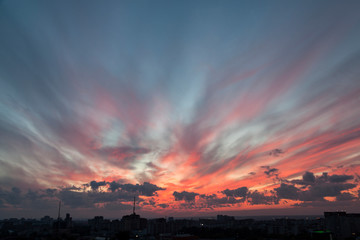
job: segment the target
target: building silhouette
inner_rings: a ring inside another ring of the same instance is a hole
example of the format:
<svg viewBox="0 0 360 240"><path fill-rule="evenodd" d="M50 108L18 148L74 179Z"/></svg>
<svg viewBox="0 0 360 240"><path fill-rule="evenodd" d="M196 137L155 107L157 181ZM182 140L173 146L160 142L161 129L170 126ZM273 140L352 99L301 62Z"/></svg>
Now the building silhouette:
<svg viewBox="0 0 360 240"><path fill-rule="evenodd" d="M327 230L331 231L334 240L341 240L353 237L360 236L360 214L358 213L352 213L348 214L344 211L340 211L338 212L324 212L325 222L325 226Z"/></svg>
<svg viewBox="0 0 360 240"><path fill-rule="evenodd" d="M135 213L135 198L134 196L133 209L133 213L130 215L126 215L122 217L121 222L122 230L125 231L136 231L146 229L147 225L147 219L139 217L141 216Z"/></svg>

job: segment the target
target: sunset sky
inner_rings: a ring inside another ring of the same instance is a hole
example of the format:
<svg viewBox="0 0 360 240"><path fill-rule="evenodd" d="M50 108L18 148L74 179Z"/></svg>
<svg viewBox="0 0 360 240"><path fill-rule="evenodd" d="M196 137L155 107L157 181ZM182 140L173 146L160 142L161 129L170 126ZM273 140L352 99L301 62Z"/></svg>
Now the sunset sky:
<svg viewBox="0 0 360 240"><path fill-rule="evenodd" d="M75 218L89 218L99 214L109 218L118 218L132 212L132 198L136 197L137 213L145 217L189 217L225 214L238 216L261 215L288 215L321 214L325 211L345 210L349 212L360 212L360 1L241 1L237 0L127 1L24 1L1 0L0 5L0 218L57 216L58 201L62 202L62 216L68 211Z"/></svg>

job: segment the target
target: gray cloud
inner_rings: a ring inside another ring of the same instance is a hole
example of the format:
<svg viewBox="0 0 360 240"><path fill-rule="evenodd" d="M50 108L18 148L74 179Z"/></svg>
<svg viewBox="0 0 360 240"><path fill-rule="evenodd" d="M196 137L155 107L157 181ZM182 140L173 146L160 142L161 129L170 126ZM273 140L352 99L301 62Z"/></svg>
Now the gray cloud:
<svg viewBox="0 0 360 240"><path fill-rule="evenodd" d="M157 195L157 191L165 190L165 188L158 187L157 185L149 183L150 182L145 182L142 184L132 184L126 183L128 184L120 183L124 181L120 180L119 181L105 182L106 181L98 182L94 181L90 182L89 186L93 189L91 190L96 190L101 186L107 186L108 188L111 192L122 191L131 193L137 195L149 196L153 196Z"/></svg>
<svg viewBox="0 0 360 240"><path fill-rule="evenodd" d="M89 197L87 192L78 192L67 190L60 190L57 196L63 203L64 204L71 207L72 208L87 208L94 207L93 203Z"/></svg>
<svg viewBox="0 0 360 240"><path fill-rule="evenodd" d="M280 149L274 149L268 153L270 154L268 155L272 156L277 157L284 153L284 151Z"/></svg>
<svg viewBox="0 0 360 240"><path fill-rule="evenodd" d="M313 183L315 182L315 177L313 173L311 172L305 172L305 174L303 176L303 180L304 182Z"/></svg>
<svg viewBox="0 0 360 240"><path fill-rule="evenodd" d="M157 206L161 207L162 208L168 208L170 206L167 204L158 204Z"/></svg>
<svg viewBox="0 0 360 240"><path fill-rule="evenodd" d="M119 183L115 181L113 181L109 183L109 190L111 190L113 192L121 188L122 184Z"/></svg>
<svg viewBox="0 0 360 240"><path fill-rule="evenodd" d="M64 187L56 189L42 189L34 191L30 189L24 193L21 189L14 187L9 190L0 189L0 199L3 208L8 207L16 206L24 208L36 208L36 209L48 206L52 207L56 206L57 201L61 200L65 206L68 206L72 208L96 208L96 204L100 203L105 205L110 203L115 204L122 204L122 202L132 201L134 196L141 200L140 196L152 196L156 195L156 191L165 190L151 183L145 182L142 184L121 184L114 182L109 183L104 181L97 182L92 180L90 183L82 187L70 186L72 187ZM99 186L108 186L109 191L98 191ZM90 187L93 191L87 191L86 187Z"/></svg>
<svg viewBox="0 0 360 240"><path fill-rule="evenodd" d="M358 199L356 198L358 197L350 193L346 192L342 193L341 194L336 196L336 201L350 201Z"/></svg>
<svg viewBox="0 0 360 240"><path fill-rule="evenodd" d="M227 189L221 192L223 193L227 196L230 197L241 197L245 198L246 197L248 192L248 188L246 187L241 187L239 188L231 190Z"/></svg>
<svg viewBox="0 0 360 240"><path fill-rule="evenodd" d="M280 186L280 187L274 189L274 190L277 194L277 196L281 199L286 199L297 200L299 199L299 195L300 191L299 189L292 185L287 184L283 183Z"/></svg>
<svg viewBox="0 0 360 240"><path fill-rule="evenodd" d="M121 189L125 191L132 192L137 192L141 195L146 196L152 196L156 195L156 191L164 190L166 189L157 186L153 184L146 182L145 181L142 185L136 184L137 185L129 184L125 184L121 185Z"/></svg>
<svg viewBox="0 0 360 240"><path fill-rule="evenodd" d="M195 201L195 197L199 195L198 193L193 192L189 192L185 191L179 192L175 191L174 193L173 191L173 196L175 197L175 201L179 201L184 200L188 202L190 202Z"/></svg>
<svg viewBox="0 0 360 240"><path fill-rule="evenodd" d="M342 183L347 181L350 180L354 179L354 176L350 175L332 175L329 177L329 181L333 183Z"/></svg>
<svg viewBox="0 0 360 240"><path fill-rule="evenodd" d="M215 194L208 195L204 194L200 194L202 195L199 195L200 205L201 207L206 208L222 207L231 206L239 203L243 203L244 202L246 198L244 197L239 199L232 196L228 197L219 197Z"/></svg>
<svg viewBox="0 0 360 240"><path fill-rule="evenodd" d="M277 178L278 174L278 171L280 171L276 168L272 168L269 166L262 166L261 168L267 169L263 172L268 176L270 177L272 176L276 176Z"/></svg>
<svg viewBox="0 0 360 240"><path fill-rule="evenodd" d="M345 183L319 183L321 184L314 185L309 188L309 190L304 191L301 193L300 200L305 201L315 201L321 199L325 197L335 197L341 194L341 192L345 190L349 190L354 188L358 185L355 184Z"/></svg>
<svg viewBox="0 0 360 240"><path fill-rule="evenodd" d="M325 201L324 197L336 197L337 201L351 200L355 199L353 195L349 193L343 191L349 190L357 187L357 184L351 183L346 183L346 181L354 179L353 175L329 175L326 173L315 177L313 173L307 171L303 176L302 180L293 180L287 184L283 183L279 187L274 189L279 199L287 199L304 201L308 202ZM299 185L303 187L299 188L294 185Z"/></svg>
<svg viewBox="0 0 360 240"><path fill-rule="evenodd" d="M21 194L21 190L20 189L16 187L12 187L10 191L8 191L0 189L0 199L4 200L2 201L4 202L13 205L17 205L21 204L21 203L23 199Z"/></svg>
<svg viewBox="0 0 360 240"><path fill-rule="evenodd" d="M269 195L265 193L254 190L256 191L249 192L247 200L251 205L267 205L278 204L278 198L272 193Z"/></svg>
<svg viewBox="0 0 360 240"><path fill-rule="evenodd" d="M99 190L97 189L101 186L103 186L107 185L107 182L103 181L100 182L92 181L91 180L90 185L91 189L94 190Z"/></svg>
<svg viewBox="0 0 360 240"><path fill-rule="evenodd" d="M19 188L14 187L9 190L0 189L0 201L3 203L2 208L10 208L16 207L20 209L45 209L52 206L52 202L57 198L57 191L49 190L50 189L38 190L35 191L30 189L26 192L19 189Z"/></svg>

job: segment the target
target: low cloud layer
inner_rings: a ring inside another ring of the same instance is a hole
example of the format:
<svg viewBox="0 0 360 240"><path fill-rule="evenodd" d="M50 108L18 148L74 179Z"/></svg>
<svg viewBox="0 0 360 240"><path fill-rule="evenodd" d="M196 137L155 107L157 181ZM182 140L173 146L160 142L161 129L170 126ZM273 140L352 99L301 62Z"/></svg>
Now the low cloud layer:
<svg viewBox="0 0 360 240"><path fill-rule="evenodd" d="M324 206L329 205L333 205L337 202L345 201L360 202L359 192L353 190L358 188L358 184L353 181L354 175L342 175L323 173L320 175L316 176L311 172L305 172L301 179L296 179L289 181L282 179L280 184L276 184L278 187L262 191L256 190L250 190L246 187L240 187L236 189L226 189L220 192L225 196L215 194L207 195L194 192L173 192L176 201L184 200L183 207L188 203L193 208L214 208L245 205L277 205L283 202L290 200L294 201L293 206L311 206L313 202L315 207L319 201L324 202ZM333 197L333 200L327 200L326 197ZM271 170L268 166L264 168Z"/></svg>
<svg viewBox="0 0 360 240"><path fill-rule="evenodd" d="M293 180L287 183L282 183L279 187L274 189L280 199L285 199L298 200L306 202L313 201L325 201L325 197L336 197L337 200L342 199L349 198L349 200L357 198L352 194L344 191L352 190L358 186L356 183L348 183L347 181L355 179L353 175L329 175L326 173L315 177L313 173L307 171L303 176L301 180Z"/></svg>
<svg viewBox="0 0 360 240"><path fill-rule="evenodd" d="M246 197L248 192L248 188L246 187L242 187L235 189L231 190L227 189L221 192L224 194L228 197L242 197L242 198Z"/></svg>
<svg viewBox="0 0 360 240"><path fill-rule="evenodd" d="M109 204L115 205L118 204L122 204L132 202L134 197L136 197L137 201L145 201L142 197L156 196L156 191L166 190L150 183L146 182L142 184L118 184L115 189L110 187L116 182L99 181L101 182L91 181L91 182L80 187L73 186L71 187L65 187L53 189L33 190L24 191L18 188L14 187L9 190L0 189L0 199L2 208L11 208L15 207L27 209L28 208L39 207L43 206L44 207L51 205L60 200L66 206L73 208L96 208L100 206L103 207Z"/></svg>
<svg viewBox="0 0 360 240"><path fill-rule="evenodd" d="M195 201L195 197L200 194L193 192L189 192L185 191L179 192L175 191L173 194L173 195L175 199L175 201L179 201L183 200L187 202L190 202Z"/></svg>
<svg viewBox="0 0 360 240"><path fill-rule="evenodd" d="M318 207L320 202L325 206L336 206L336 204L344 203L352 205L359 203L360 199L358 187L358 183L353 175L343 174L344 175L324 173L317 175L311 172L305 172L301 178L289 180L283 179L279 179L279 183L275 183L272 188L261 190L252 190L245 186L232 189L226 189L217 193L207 194L202 194L198 192L188 191L173 191L171 199L161 199L159 194L167 189L148 182L141 184L136 184L124 183L124 180L112 181L92 181L81 186L75 186L38 190L22 190L16 187L8 189L0 189L0 208L4 210L14 208L21 209L54 207L57 201L61 200L64 205L72 209L95 209L100 208L113 209L117 208L130 210L133 198L136 197L139 207L146 210L155 209L159 210L175 211L178 209L192 209L205 210L224 209L248 206L263 206L285 204L291 201L291 207Z"/></svg>

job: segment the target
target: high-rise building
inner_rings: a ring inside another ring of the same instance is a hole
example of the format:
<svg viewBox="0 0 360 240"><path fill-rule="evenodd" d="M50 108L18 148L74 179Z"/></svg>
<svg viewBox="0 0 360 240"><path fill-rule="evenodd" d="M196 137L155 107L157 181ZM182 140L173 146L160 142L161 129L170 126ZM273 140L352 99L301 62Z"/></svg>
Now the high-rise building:
<svg viewBox="0 0 360 240"><path fill-rule="evenodd" d="M324 212L325 220L325 224L326 230L328 230L332 232L333 238L335 240L342 240L347 238L360 236L360 214L353 213L347 214L347 213L343 211L338 211L340 212Z"/></svg>

